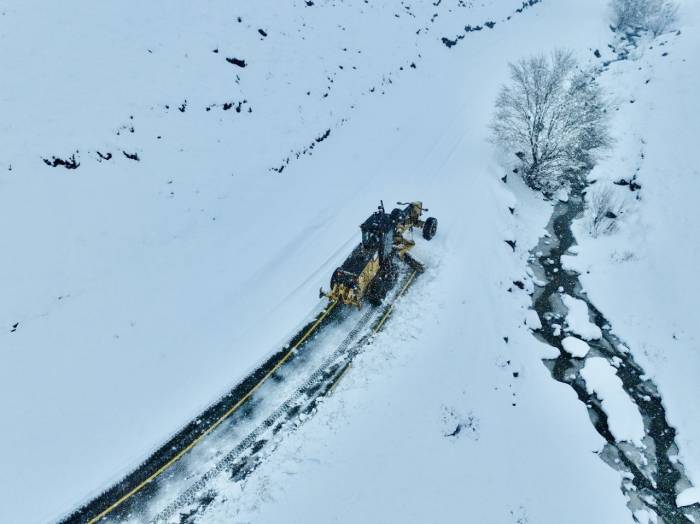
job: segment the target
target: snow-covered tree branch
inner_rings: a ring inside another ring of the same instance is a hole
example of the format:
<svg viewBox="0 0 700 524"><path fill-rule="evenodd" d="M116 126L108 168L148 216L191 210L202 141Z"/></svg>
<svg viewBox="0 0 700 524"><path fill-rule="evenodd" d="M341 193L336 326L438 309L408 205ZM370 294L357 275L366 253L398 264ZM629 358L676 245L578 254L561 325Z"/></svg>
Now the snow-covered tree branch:
<svg viewBox="0 0 700 524"><path fill-rule="evenodd" d="M606 107L600 89L591 75L580 70L571 54L564 51L556 51L549 57L542 55L527 58L510 65L512 83L502 87L496 101L496 112L492 125L493 141L510 153L517 156L521 164L520 171L526 183L534 189L550 194L571 182L583 168L591 165L593 152L609 144Z"/></svg>

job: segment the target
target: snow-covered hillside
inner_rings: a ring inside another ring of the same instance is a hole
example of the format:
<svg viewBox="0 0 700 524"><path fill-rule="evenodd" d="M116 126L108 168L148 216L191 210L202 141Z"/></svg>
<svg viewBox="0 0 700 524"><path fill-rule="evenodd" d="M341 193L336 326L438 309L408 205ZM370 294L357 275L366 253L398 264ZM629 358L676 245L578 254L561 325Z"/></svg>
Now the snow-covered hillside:
<svg viewBox="0 0 700 524"><path fill-rule="evenodd" d="M29 2L0 6L0 221L4 226L0 267L0 411L5 422L0 437L0 522L58 521L130 472L173 434L280 347L319 307L318 292L358 240L358 226L380 201L421 199L441 222L437 238L416 248L428 269L400 303L393 318L310 421L286 436L255 473L242 482L217 477L214 502L201 517L201 522L424 522L454 520L495 523L634 522L620 488L621 476L596 456L604 444L573 391L552 379L541 359L555 355L534 337L527 260L550 216L551 206L505 173L487 140L495 93L508 76L507 63L526 55L566 46L584 63L598 63L593 52L610 44L606 1L438 0L434 2L351 0L209 2L174 5L170 2ZM683 34L663 38L638 61L616 64L601 77L621 108L613 117L619 144L590 177L614 179L613 170L633 171L642 137L646 154L639 176L643 196L616 235L590 241L580 232L580 262L597 267L581 279L656 379L679 434L680 458L700 483L698 388L694 375L699 363L692 299L698 290L693 274L699 224L689 199L698 175L691 162L693 127L680 137L674 132L683 112L696 115L698 8L689 3L681 13ZM651 224L646 237L633 224ZM147 513L129 516L139 523Z"/></svg>

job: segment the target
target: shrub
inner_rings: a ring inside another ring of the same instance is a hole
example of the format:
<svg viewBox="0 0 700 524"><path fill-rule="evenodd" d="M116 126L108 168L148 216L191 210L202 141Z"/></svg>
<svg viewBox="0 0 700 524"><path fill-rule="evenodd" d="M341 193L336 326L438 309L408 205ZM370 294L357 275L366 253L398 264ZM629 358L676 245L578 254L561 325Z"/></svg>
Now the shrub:
<svg viewBox="0 0 700 524"><path fill-rule="evenodd" d="M587 222L589 234L595 238L602 234L611 234L617 230L619 218L624 214L624 206L622 200L616 198L613 188L606 186L589 190L586 195L587 209Z"/></svg>
<svg viewBox="0 0 700 524"><path fill-rule="evenodd" d="M658 36L671 28L677 21L678 6L672 0L613 0L611 4L613 24L616 29L629 32L650 31L654 36Z"/></svg>

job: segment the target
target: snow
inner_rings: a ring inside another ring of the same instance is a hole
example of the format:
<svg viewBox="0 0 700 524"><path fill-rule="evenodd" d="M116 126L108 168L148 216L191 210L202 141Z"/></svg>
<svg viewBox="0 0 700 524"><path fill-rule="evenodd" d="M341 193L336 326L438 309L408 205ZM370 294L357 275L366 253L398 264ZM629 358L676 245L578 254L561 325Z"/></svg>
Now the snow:
<svg viewBox="0 0 700 524"><path fill-rule="evenodd" d="M590 350L590 346L584 341L572 336L566 336L562 341L562 345L565 351L566 351L574 357L579 358L583 358L587 355Z"/></svg>
<svg viewBox="0 0 700 524"><path fill-rule="evenodd" d="M640 444L645 434L643 419L636 405L623 389L622 380L617 376L615 368L605 359L601 357L593 357L587 359L581 373L585 381L588 392L597 396L601 401L601 405L608 418L608 427L615 438L618 442L625 441Z"/></svg>
<svg viewBox="0 0 700 524"><path fill-rule="evenodd" d="M700 488L696 487L692 487L684 490L676 496L676 505L679 507L689 506L693 504L700 504Z"/></svg>
<svg viewBox="0 0 700 524"><path fill-rule="evenodd" d="M523 276L529 246L536 245L552 206L526 190L513 175L502 184L503 167L486 140L495 92L508 76L507 61L563 46L584 57L607 43L606 0L543 2L506 21L522 1L426 2L407 7L362 1L290 3L262 0L172 6L161 0L146 3L42 2L31 0L3 8L0 188L4 256L0 262L0 411L9 423L0 436L0 522L44 522L58 519L122 477L183 425L279 347L320 307L316 293L358 240L357 226L379 202L421 198L440 221L437 238L416 248L428 269L397 309L386 330L354 364L334 393L305 425L290 435L244 484L218 479L228 502L213 506L208 522L428 522L454 519L495 523L529 522L631 522L617 474L595 455L603 443L573 391L551 379L540 359L553 352L533 337L523 318L535 326L527 291L506 289ZM607 369L591 377L622 434L640 437ZM680 435L691 434L695 384L690 365L669 400ZM591 325L579 302L570 297L568 329L584 338ZM439 39L486 20L498 21L494 29L471 33L448 50ZM41 159L76 153L81 165L77 170L47 167ZM684 330L679 355L689 357L693 334ZM451 424L473 424L455 438L444 435ZM694 231L688 217L677 224L686 233ZM225 61L233 57L246 60L244 69ZM680 246L689 270L691 248ZM138 153L140 162L129 160L122 153ZM517 239L515 253L503 242ZM96 151L114 154L102 162Z"/></svg>
<svg viewBox="0 0 700 524"><path fill-rule="evenodd" d="M525 325L526 323L527 327L533 330L538 330L542 328L542 324L536 311L532 310L528 310L526 314Z"/></svg>
<svg viewBox="0 0 700 524"><path fill-rule="evenodd" d="M570 296L562 293L561 297L564 304L568 311L566 317L567 330L572 333L578 335L585 340L595 340L602 338L602 333L599 327L590 321L588 307L585 301Z"/></svg>
<svg viewBox="0 0 700 524"><path fill-rule="evenodd" d="M586 269L580 266L580 258L576 255L561 255L561 264L563 269L567 271L573 271L579 274L584 273Z"/></svg>
<svg viewBox="0 0 700 524"><path fill-rule="evenodd" d="M486 283L472 275L483 275L495 262L488 257L455 258L444 255L450 244L444 237L436 237L437 246L421 246L420 256L437 260L398 306L395 317L371 347L358 358L333 393L306 424L288 436L247 481L235 485L222 477L214 486L222 494L205 513L206 521L215 524L233 522L275 523L284 521L353 523L468 521L510 524L514 522L561 522L562 514L570 524L597 522L633 522L618 489L620 476L603 465L595 453L603 443L587 419L586 411L570 388L551 379L536 352L540 343L524 328L493 321L490 309L472 309L470 301ZM471 239L479 253L495 253L500 247L497 240L475 234L477 226L468 226L459 233L461 240ZM503 316L514 316L529 299L524 293L516 301L506 292L490 297ZM471 206L482 206L477 195L465 191L454 198ZM498 272L516 268L520 262L501 257ZM444 169L458 173L464 159L459 153ZM485 205L482 211L497 223L507 219ZM464 428L456 435L450 436L461 422ZM532 221L543 218L544 205ZM509 335L507 345L499 337Z"/></svg>
<svg viewBox="0 0 700 524"><path fill-rule="evenodd" d="M578 254L576 265L581 272L581 281L589 297L611 322L614 330L625 342L636 359L659 388L669 422L677 431L676 441L680 450L679 458L693 482L700 485L700 404L692 399L700 398L700 383L696 377L700 365L700 341L696 329L698 324L697 299L700 294L700 281L697 270L700 257L700 214L696 212L700 183L697 153L697 138L700 134L700 100L697 95L700 85L700 4L682 0L680 14L680 35L669 33L647 43L635 53L633 60L615 63L600 79L614 105L614 117L611 122L615 146L590 174L598 186L611 187L616 197L624 203L625 213L616 232L593 239L587 232L585 216L575 224ZM613 182L635 176L642 189L634 192Z"/></svg>
<svg viewBox="0 0 700 524"><path fill-rule="evenodd" d="M562 202L568 202L569 198L569 190L566 188L561 188L555 192L554 198Z"/></svg>

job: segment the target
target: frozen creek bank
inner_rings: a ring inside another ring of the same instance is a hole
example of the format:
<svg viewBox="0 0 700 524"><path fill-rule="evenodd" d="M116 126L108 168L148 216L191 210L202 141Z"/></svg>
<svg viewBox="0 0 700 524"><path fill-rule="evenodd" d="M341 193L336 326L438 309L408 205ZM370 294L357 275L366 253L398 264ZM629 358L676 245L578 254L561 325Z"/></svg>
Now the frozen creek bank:
<svg viewBox="0 0 700 524"><path fill-rule="evenodd" d="M545 234L531 254L530 265L537 281L532 303L542 325L535 332L536 336L560 351L559 357L544 361L555 380L569 385L586 406L592 423L606 442L600 454L601 458L612 467L622 473L622 490L628 499L628 505L638 522L689 523L700 521L700 508L697 504L678 508L679 498L690 486L683 465L677 458L678 450L675 442L676 430L668 423L662 399L654 382L648 378L623 341L613 333L612 326L588 298L579 281L579 274L562 266L562 256L570 254L575 241L571 231L572 222L582 213L584 206L579 190L566 202L557 202ZM590 347L588 351L579 350L584 343Z"/></svg>

